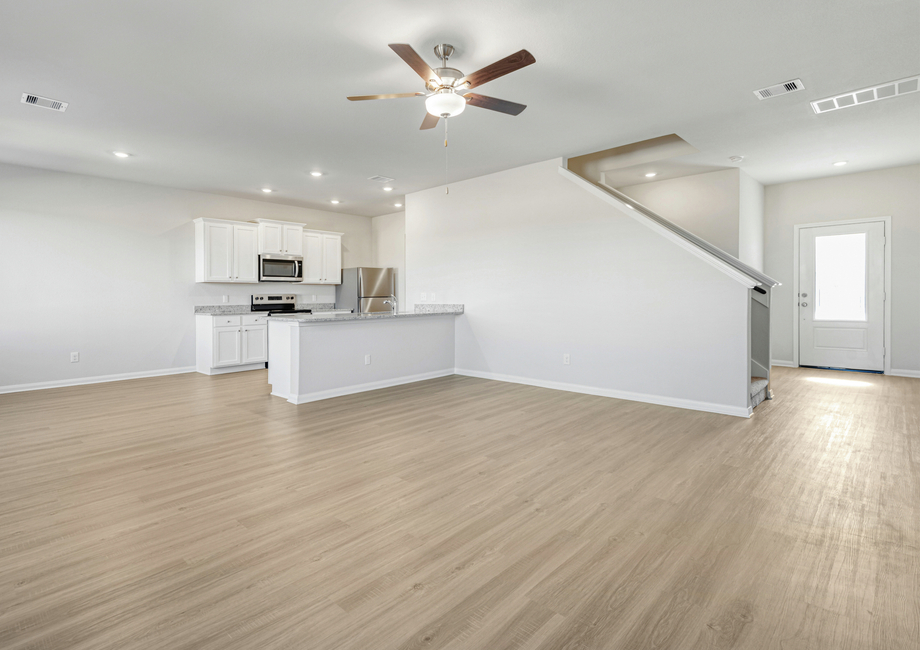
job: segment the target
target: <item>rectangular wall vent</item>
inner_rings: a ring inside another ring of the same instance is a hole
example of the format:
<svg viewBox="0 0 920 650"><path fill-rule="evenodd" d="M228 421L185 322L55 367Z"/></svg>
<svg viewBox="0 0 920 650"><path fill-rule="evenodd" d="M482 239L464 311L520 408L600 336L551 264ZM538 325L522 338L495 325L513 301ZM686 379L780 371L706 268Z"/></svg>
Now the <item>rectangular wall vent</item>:
<svg viewBox="0 0 920 650"><path fill-rule="evenodd" d="M42 107L60 112L64 112L67 108L69 103L27 93L22 93L21 103Z"/></svg>
<svg viewBox="0 0 920 650"><path fill-rule="evenodd" d="M394 181L395 179L383 176L377 175L375 176L369 177L368 181L369 180L374 181L382 183L389 183Z"/></svg>
<svg viewBox="0 0 920 650"><path fill-rule="evenodd" d="M796 79L753 91L759 100L763 100L769 98L798 91L804 89L804 85L800 79Z"/></svg>
<svg viewBox="0 0 920 650"><path fill-rule="evenodd" d="M819 114L881 100L910 93L917 92L920 87L920 75L899 80L888 82L875 86L845 93L839 95L810 102L815 113Z"/></svg>

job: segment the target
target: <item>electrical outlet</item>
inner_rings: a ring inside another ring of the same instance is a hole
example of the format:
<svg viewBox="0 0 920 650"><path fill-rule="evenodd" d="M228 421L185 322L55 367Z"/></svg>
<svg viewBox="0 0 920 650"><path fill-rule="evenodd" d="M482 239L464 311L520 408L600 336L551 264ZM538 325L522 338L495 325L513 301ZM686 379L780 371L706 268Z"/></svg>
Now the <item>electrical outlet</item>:
<svg viewBox="0 0 920 650"><path fill-rule="evenodd" d="M222 298L222 302L224 303L228 303L229 301L229 296L227 295L223 295Z"/></svg>
<svg viewBox="0 0 920 650"><path fill-rule="evenodd" d="M70 362L73 363L79 362L79 352L72 352L70 355Z"/></svg>
<svg viewBox="0 0 920 650"><path fill-rule="evenodd" d="M421 295L421 300L422 302L426 302L427 300L427 293L425 292L421 292L420 297Z"/></svg>
<svg viewBox="0 0 920 650"><path fill-rule="evenodd" d="M431 292L430 295L430 301L435 303L436 299L435 295L436 296L434 292Z"/></svg>
<svg viewBox="0 0 920 650"><path fill-rule="evenodd" d="M371 356L370 354L366 354L364 360L365 365L371 365Z"/></svg>
<svg viewBox="0 0 920 650"><path fill-rule="evenodd" d="M563 355L563 361L564 365L570 365L570 354L567 353Z"/></svg>
<svg viewBox="0 0 920 650"><path fill-rule="evenodd" d="M312 302L317 302L317 298L316 294L313 294L312 297Z"/></svg>

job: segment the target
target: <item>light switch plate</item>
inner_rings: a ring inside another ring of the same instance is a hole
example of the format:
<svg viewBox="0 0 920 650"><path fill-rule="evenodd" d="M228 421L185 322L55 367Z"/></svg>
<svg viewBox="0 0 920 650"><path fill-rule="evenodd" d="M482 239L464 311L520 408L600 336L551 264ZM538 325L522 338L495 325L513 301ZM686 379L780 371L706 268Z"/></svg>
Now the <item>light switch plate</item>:
<svg viewBox="0 0 920 650"><path fill-rule="evenodd" d="M436 296L435 292L431 292L430 295L430 300L431 302L435 302L436 300Z"/></svg>
<svg viewBox="0 0 920 650"><path fill-rule="evenodd" d="M371 365L371 356L372 355L369 354L365 355L365 365Z"/></svg>

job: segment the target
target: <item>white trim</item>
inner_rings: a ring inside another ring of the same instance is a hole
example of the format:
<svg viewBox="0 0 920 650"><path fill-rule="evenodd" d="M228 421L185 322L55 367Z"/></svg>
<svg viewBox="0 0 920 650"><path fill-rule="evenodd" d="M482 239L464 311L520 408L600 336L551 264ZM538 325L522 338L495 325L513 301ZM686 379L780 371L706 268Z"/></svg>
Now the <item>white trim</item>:
<svg viewBox="0 0 920 650"><path fill-rule="evenodd" d="M551 381L538 380L522 377L456 368L453 372L458 375L533 386L544 388L646 403L747 418L754 412L750 406L743 407L647 394Z"/></svg>
<svg viewBox="0 0 920 650"><path fill-rule="evenodd" d="M381 389L399 385L411 383L453 375L456 371L452 368L441 370L355 385L311 393L297 395L293 394L288 395L272 392L272 395L284 398L292 404L302 404L342 396Z"/></svg>
<svg viewBox="0 0 920 650"><path fill-rule="evenodd" d="M0 394L57 388L111 382L143 378L155 377L196 372L194 365L189 367L173 368L149 371L127 373L90 377L15 385L0 386Z"/></svg>
<svg viewBox="0 0 920 650"><path fill-rule="evenodd" d="M748 266L689 232L670 222L641 204L612 188L606 189L561 166L558 172L572 182L609 204L619 209L626 215L631 217L727 275L749 289L759 285L778 286L780 283Z"/></svg>
<svg viewBox="0 0 920 650"><path fill-rule="evenodd" d="M793 362L794 361L785 360L771 359L771 366L790 367L795 368L799 365Z"/></svg>
<svg viewBox="0 0 920 650"><path fill-rule="evenodd" d="M903 377L916 378L920 379L920 371L916 370L893 369L886 373L894 376Z"/></svg>
<svg viewBox="0 0 920 650"><path fill-rule="evenodd" d="M841 220L794 225L793 292L792 298L793 328L793 351L794 367L798 367L799 351L799 314L798 305L800 254L800 229L829 226L850 225L881 222L885 225L884 263L885 267L884 289L885 293L884 334L884 375L893 374L891 367L891 270L891 254L892 232L890 215L881 217L861 218L849 220Z"/></svg>
<svg viewBox="0 0 920 650"><path fill-rule="evenodd" d="M213 367L207 368L203 370L198 370L201 374L210 375L216 375L255 370L264 370L266 366L264 361L255 363L235 365L231 366Z"/></svg>

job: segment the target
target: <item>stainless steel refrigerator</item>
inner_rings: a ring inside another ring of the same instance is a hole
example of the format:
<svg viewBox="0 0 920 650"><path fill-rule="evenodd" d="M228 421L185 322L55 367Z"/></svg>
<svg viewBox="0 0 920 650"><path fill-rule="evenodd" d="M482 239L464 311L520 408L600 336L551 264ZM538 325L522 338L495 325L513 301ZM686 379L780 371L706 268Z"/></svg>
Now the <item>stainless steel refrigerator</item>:
<svg viewBox="0 0 920 650"><path fill-rule="evenodd" d="M381 268L359 267L342 270L342 284L336 287L336 298L335 305L336 309L348 309L356 313L364 313L397 312L396 285L396 268Z"/></svg>

